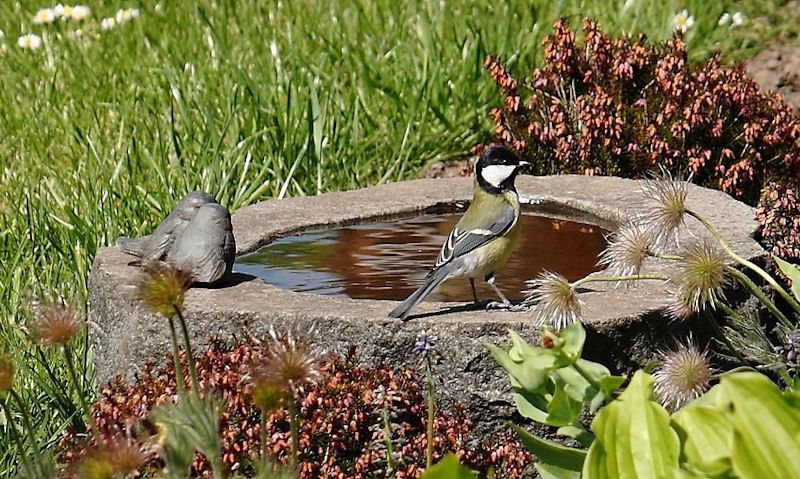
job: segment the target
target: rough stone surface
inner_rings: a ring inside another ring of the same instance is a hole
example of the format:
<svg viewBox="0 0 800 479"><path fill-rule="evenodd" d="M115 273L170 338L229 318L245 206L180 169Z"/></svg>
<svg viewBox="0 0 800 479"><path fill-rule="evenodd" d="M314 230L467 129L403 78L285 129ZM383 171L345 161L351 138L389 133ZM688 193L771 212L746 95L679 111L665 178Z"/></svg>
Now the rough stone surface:
<svg viewBox="0 0 800 479"><path fill-rule="evenodd" d="M507 376L493 361L483 344L505 342L509 327L533 341L537 330L529 313L485 312L450 303L422 303L407 322L386 317L395 301L355 300L285 291L247 275L235 274L229 283L216 288L193 288L186 295L186 314L194 344L203 344L210 336L232 342L265 335L271 324L277 327L292 322L313 323L319 332L318 345L330 352L344 352L350 344L355 344L364 362L384 362L394 365L416 365L418 360L410 354L417 333L423 329L439 336L441 353L438 368L438 396L466 404L479 432L498 427L498 418L513 416ZM233 225L239 254L251 252L279 237L306 230L453 209L471 198L472 179L454 178L394 183L360 190L263 202L234 212ZM144 309L135 299L134 282L139 270L127 264L132 258L110 247L99 250L90 277L94 354L98 383L105 383L118 371L130 378L148 361L163 361L169 349L167 324ZM585 354L622 372L651 360L654 348L667 346L676 329L702 329L698 322L671 323L661 314L669 299L667 288L657 281L627 288L591 282L592 289L582 294L589 335ZM522 177L516 182L521 196L535 200L528 210L613 228L624 215L642 211L646 204L637 181L615 177L564 176ZM749 258L761 257L765 253L751 237L758 224L753 219L753 209L717 191L690 186L688 206L710 220L738 252ZM655 262L649 272L665 271L669 266ZM704 234L698 224L688 223L693 235Z"/></svg>
<svg viewBox="0 0 800 479"><path fill-rule="evenodd" d="M756 56L746 62L747 71L765 92L779 92L786 103L796 111L800 108L800 48L794 45L786 45L774 44L768 46Z"/></svg>

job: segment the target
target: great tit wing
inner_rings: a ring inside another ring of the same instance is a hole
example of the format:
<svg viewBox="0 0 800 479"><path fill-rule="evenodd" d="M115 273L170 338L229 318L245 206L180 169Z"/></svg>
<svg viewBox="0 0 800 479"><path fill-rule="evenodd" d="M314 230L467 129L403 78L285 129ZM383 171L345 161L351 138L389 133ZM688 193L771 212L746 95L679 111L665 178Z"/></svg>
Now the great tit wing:
<svg viewBox="0 0 800 479"><path fill-rule="evenodd" d="M465 230L461 230L457 225L452 231L443 245L433 270L438 268L452 260L470 252L488 243L494 239L503 235L512 227L517 220L517 215L514 209L510 206L504 209L502 213L491 221L481 225L477 225Z"/></svg>

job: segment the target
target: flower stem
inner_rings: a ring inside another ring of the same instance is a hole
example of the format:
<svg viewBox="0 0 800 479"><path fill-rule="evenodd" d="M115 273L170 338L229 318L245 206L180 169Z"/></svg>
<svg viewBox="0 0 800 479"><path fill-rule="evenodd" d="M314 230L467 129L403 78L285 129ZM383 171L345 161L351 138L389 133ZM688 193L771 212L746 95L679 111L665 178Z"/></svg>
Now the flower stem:
<svg viewBox="0 0 800 479"><path fill-rule="evenodd" d="M260 420L260 430L261 452L261 459L262 465L266 470L267 464L267 427L266 429L267 421L267 415L265 410L262 410Z"/></svg>
<svg viewBox="0 0 800 479"><path fill-rule="evenodd" d="M41 470L34 474L34 469L30 462L26 451L24 445L18 432L10 410L5 402L6 401L0 401L0 406L2 406L3 412L6 417L12 439L19 453L21 462L26 475L26 476L31 478L38 477L37 473L41 473Z"/></svg>
<svg viewBox="0 0 800 479"><path fill-rule="evenodd" d="M24 430L27 430L28 437L36 459L38 461L41 456L41 451L39 446L28 410L25 403L19 395L14 389L10 389L9 393L16 404L22 417Z"/></svg>
<svg viewBox="0 0 800 479"><path fill-rule="evenodd" d="M577 361L572 364L572 365L575 370L593 387L599 391L602 391L600 384L593 378L579 365Z"/></svg>
<svg viewBox="0 0 800 479"><path fill-rule="evenodd" d="M192 388L195 394L199 396L199 383L196 368L196 364L185 319L180 309L175 307L175 312L178 318L181 329L186 350L187 360L190 375L192 383Z"/></svg>
<svg viewBox="0 0 800 479"><path fill-rule="evenodd" d="M432 467L433 457L434 435L435 409L435 393L432 369L430 358L426 355L425 359L425 363L428 403L427 439L426 458L426 469Z"/></svg>
<svg viewBox="0 0 800 479"><path fill-rule="evenodd" d="M669 278L665 276L656 274L637 274L635 275L611 276L588 276L580 279L572 283L572 287L576 288L586 283L593 282L617 282L626 281L649 280L658 280L667 281Z"/></svg>
<svg viewBox="0 0 800 479"><path fill-rule="evenodd" d="M737 279L744 286L785 326L791 329L795 327L789 320L777 307L746 274L731 266L726 266L726 272Z"/></svg>
<svg viewBox="0 0 800 479"><path fill-rule="evenodd" d="M74 364L72 359L72 355L68 345L63 345L62 351L67 368L69 378L78 396L80 403L89 426L92 431L97 447L102 447L102 442L97 424L92 414L91 409L88 404L78 381Z"/></svg>
<svg viewBox="0 0 800 479"><path fill-rule="evenodd" d="M692 212L690 209L685 212L700 222L718 242L723 249L732 259L755 272L760 276L786 300L788 304L800 314L800 303L794 298L769 274L763 269L746 259L742 257L732 249L730 245L724 240L719 232L706 220L696 213Z"/></svg>
<svg viewBox="0 0 800 479"><path fill-rule="evenodd" d="M177 389L179 397L183 397L186 392L185 381L182 366L180 360L180 352L177 340L177 334L173 317L168 318L171 335L171 344L173 352L173 356L176 378Z"/></svg>
<svg viewBox="0 0 800 479"><path fill-rule="evenodd" d="M395 463L393 447L391 435L391 428L389 418L389 412L384 404L382 411L384 426L384 438L386 446L387 464L387 477L396 477L395 473L396 463Z"/></svg>
<svg viewBox="0 0 800 479"><path fill-rule="evenodd" d="M290 423L291 445L291 465L293 469L298 467L299 434L298 415L298 410L295 398L291 396L288 401L288 406Z"/></svg>

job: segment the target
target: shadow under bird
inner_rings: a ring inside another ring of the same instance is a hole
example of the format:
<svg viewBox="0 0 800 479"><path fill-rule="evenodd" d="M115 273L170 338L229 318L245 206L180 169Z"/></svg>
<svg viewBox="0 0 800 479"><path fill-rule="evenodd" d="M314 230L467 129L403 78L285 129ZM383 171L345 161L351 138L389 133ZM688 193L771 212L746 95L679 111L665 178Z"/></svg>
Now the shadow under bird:
<svg viewBox="0 0 800 479"><path fill-rule="evenodd" d="M530 163L521 160L506 146L495 146L485 150L476 164L472 202L443 245L433 269L428 273L422 286L389 313L389 317L405 319L410 313L428 294L445 281L455 278L469 278L475 303L479 303L475 289L475 279L484 279L500 298L502 302L492 302L488 306L510 308L511 304L495 284L495 272L507 262L518 239L520 228L520 205L514 182L520 169Z"/></svg>
<svg viewBox="0 0 800 479"><path fill-rule="evenodd" d="M190 277L193 283L214 284L230 274L235 258L235 241L232 228L230 212L218 203L212 195L201 191L196 191L188 194L179 201L175 208L158 226L152 234L139 238L119 237L116 243L120 251L141 258L133 264L140 264L155 261L163 261L186 274Z"/></svg>

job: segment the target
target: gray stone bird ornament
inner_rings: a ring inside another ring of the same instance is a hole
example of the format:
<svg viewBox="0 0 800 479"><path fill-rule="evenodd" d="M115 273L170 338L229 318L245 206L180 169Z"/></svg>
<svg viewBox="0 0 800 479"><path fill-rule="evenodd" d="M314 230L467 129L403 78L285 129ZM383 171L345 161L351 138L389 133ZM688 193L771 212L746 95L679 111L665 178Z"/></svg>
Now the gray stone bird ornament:
<svg viewBox="0 0 800 479"><path fill-rule="evenodd" d="M203 204L218 203L213 196L205 192L199 191L194 191L183 197L172 212L161 222L152 234L138 238L121 237L116 240L116 244L120 251L141 258L142 262L156 261L165 259L167 253L177 237L183 232L195 216L198 210Z"/></svg>
<svg viewBox="0 0 800 479"><path fill-rule="evenodd" d="M166 262L179 270L188 273L194 283L214 284L231 273L235 257L236 248L232 228L230 212L224 207L215 203L201 205L194 218L176 239L166 256Z"/></svg>
<svg viewBox="0 0 800 479"><path fill-rule="evenodd" d="M171 213L161 222L152 234L139 238L119 237L116 242L118 248L123 252L141 258L135 263L142 264L155 261L163 261L189 276L193 283L215 284L230 274L235 257L235 243L229 211L218 203L212 195L201 191L195 191L182 198Z"/></svg>

